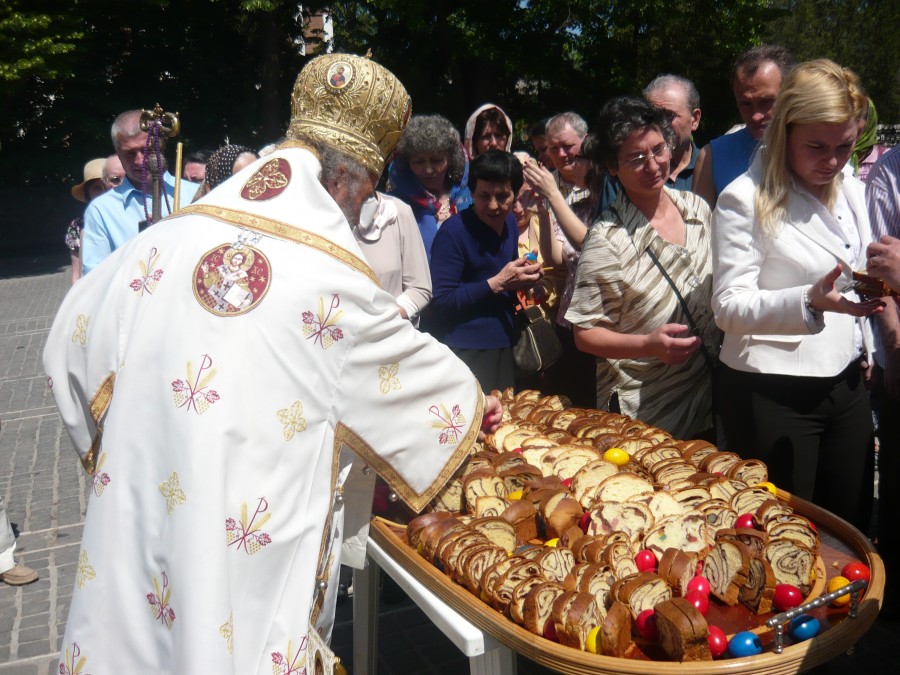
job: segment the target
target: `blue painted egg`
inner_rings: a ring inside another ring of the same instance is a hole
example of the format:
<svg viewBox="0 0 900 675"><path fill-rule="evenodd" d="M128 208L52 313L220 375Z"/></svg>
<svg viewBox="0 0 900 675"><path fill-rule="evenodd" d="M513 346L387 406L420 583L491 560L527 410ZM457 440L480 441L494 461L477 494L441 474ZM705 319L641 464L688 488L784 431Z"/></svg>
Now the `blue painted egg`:
<svg viewBox="0 0 900 675"><path fill-rule="evenodd" d="M789 632L792 638L796 641L803 641L811 638L815 636L820 632L821 628L819 620L808 614L802 614L791 620L789 624Z"/></svg>
<svg viewBox="0 0 900 675"><path fill-rule="evenodd" d="M734 635L729 642L728 647L729 654L733 657L738 658L756 655L762 653L762 645L759 636L750 631L744 631Z"/></svg>

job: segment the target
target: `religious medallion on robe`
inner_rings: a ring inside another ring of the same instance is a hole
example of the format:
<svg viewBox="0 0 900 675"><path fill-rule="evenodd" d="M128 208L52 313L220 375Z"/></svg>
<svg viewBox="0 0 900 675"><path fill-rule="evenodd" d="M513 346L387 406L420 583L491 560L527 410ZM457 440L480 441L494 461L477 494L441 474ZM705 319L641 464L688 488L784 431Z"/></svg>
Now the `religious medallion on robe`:
<svg viewBox="0 0 900 675"><path fill-rule="evenodd" d="M286 189L290 182L291 170L289 162L282 158L274 158L258 169L244 185L240 193L242 198L252 201L265 201L278 196Z"/></svg>
<svg viewBox="0 0 900 675"><path fill-rule="evenodd" d="M268 259L260 250L245 244L222 244L206 253L195 267L192 280L195 298L210 312L219 316L234 316L246 313L258 305L266 294L271 283L271 267Z"/></svg>

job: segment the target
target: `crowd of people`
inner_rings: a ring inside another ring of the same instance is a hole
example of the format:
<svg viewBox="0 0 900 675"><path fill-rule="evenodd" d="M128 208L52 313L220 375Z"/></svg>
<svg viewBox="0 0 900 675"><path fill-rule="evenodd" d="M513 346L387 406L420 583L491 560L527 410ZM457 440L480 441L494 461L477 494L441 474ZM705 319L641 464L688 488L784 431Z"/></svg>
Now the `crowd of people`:
<svg viewBox="0 0 900 675"><path fill-rule="evenodd" d="M214 466L213 450L240 457L243 445L276 446L239 426L246 415L277 417L284 442L328 418L298 474L280 470L279 481L321 481L330 486L306 519L313 531L288 535L317 546L314 569L269 568L288 584L291 570L316 580L311 623L333 598L331 549L335 494L349 494L349 478L367 473L326 449L350 447L414 508L448 477L448 444L467 451L483 419L495 424L499 403L466 390L470 369L482 391L527 386L562 395L578 406L620 411L683 438L705 438L744 457L764 459L775 485L824 507L867 532L872 512L874 432L870 390L881 412L881 524L891 523L900 439L900 319L892 296L862 297L851 291L854 272L865 270L900 290L900 149L886 153L868 174L868 188L854 176L874 144L874 109L855 73L825 59L796 64L784 48L762 45L740 56L733 67L732 88L743 124L700 149L692 139L701 118L700 96L689 79L661 74L636 95L612 98L590 124L575 112L561 111L530 126L527 151L513 153L515 125L503 108L485 103L459 131L442 115L406 115L367 149L343 129L350 123L304 89L285 139L259 152L236 145L188 157L183 178L162 174L168 214L177 179L185 209L144 235L147 211L146 133L139 126L140 111L125 111L111 126L117 167L90 162L72 196L88 203L82 225L73 223L66 239L83 273L59 318L59 339L48 341L47 370L67 387L56 399L87 469L96 471L102 414L104 443L183 445L182 435L204 434L204 460ZM175 401L200 416L229 394L242 413L202 432L169 422L164 403L142 395L151 368L183 362L187 350L198 360L176 390ZM564 350L560 360L538 376L515 371L516 308L527 302L546 307ZM177 338L145 342L154 322L172 321L192 301L206 302L209 316L231 317L265 306L238 339L204 316ZM130 306L135 294L197 263L186 251L205 252L186 300L170 291L170 306L156 314ZM358 70L379 66L344 54L326 57L318 87L334 98L360 87ZM403 453L431 446L403 427L423 403L443 435L429 467ZM202 489L216 505L240 482L265 482L264 471L237 460ZM273 311L293 294L308 298L300 344L318 344L318 355L293 354L296 340ZM246 374L293 399L264 412L234 373L211 365L243 358ZM117 528L114 512L89 512L84 544L107 558L114 554L100 534ZM214 296L200 282L208 270L238 258L243 280ZM161 472L169 516L189 499L182 490L196 467ZM107 460L103 474L138 485L157 459L130 466L121 455ZM299 242L317 255L288 264L292 252L262 247L254 231ZM93 361L87 362L66 318L90 317ZM110 402L113 385L122 399L143 400L148 419L135 424ZM208 584L230 585L233 599L246 593L273 598L273 590L214 574ZM889 571L898 569L896 534L882 525L878 540ZM195 591L220 611L221 630L238 631L239 620L213 592ZM141 258L142 283L124 300L113 290ZM283 233L273 221L324 235L333 245ZM259 490L238 499L260 501L256 512L287 507ZM145 573L152 558L140 542L124 543ZM159 602L173 574L152 573ZM340 364L324 357L350 333ZM374 399L357 381L378 370ZM240 623L260 647L269 644L262 630ZM460 370L433 341L438 340L468 367ZM366 277L392 296L392 303L361 283ZM171 541L164 510L156 533ZM140 487L118 507L134 509ZM202 573L181 559L182 575ZM253 527L241 522L245 550ZM73 613L92 611L76 597ZM222 222L242 227L241 234L227 233ZM285 611L272 600L273 623ZM317 58L300 75L312 79ZM271 497L293 493L280 483ZM270 535L287 525L272 519ZM329 225L308 226L312 214ZM275 285L290 272L293 285Z"/></svg>

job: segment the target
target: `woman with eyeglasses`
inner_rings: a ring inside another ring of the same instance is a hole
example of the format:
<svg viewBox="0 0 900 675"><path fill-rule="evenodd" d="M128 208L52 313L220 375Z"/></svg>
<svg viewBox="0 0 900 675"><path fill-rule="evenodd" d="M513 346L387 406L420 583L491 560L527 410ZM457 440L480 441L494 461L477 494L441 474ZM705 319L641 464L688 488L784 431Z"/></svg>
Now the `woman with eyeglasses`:
<svg viewBox="0 0 900 675"><path fill-rule="evenodd" d="M717 381L720 385L723 429L731 451L767 462L770 479L779 487L819 505L864 530L870 522L873 492L872 418L865 383L870 337L864 317L883 310L880 298L858 303L858 297L841 292L851 281L851 272L865 267L865 252L871 236L862 183L841 173L853 151L867 102L856 74L826 59L799 64L785 78L761 147L750 167L720 194L713 217L714 279L713 305L716 321L725 333Z"/></svg>
<svg viewBox="0 0 900 675"><path fill-rule="evenodd" d="M608 102L601 111L589 159L619 179L623 189L607 211L603 212L586 236L576 274L575 289L566 317L574 326L576 346L597 357L597 408L613 409L670 432L674 438L713 438L711 371L717 332L711 310L710 210L704 200L691 193L665 187L670 170L672 132L667 115L642 99L620 96Z"/></svg>

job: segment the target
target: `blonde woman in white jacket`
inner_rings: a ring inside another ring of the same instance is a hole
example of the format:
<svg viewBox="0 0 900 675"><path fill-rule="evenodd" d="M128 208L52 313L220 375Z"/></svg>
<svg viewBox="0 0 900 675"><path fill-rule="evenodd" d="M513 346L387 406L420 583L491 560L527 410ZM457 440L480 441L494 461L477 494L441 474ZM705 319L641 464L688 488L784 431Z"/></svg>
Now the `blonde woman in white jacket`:
<svg viewBox="0 0 900 675"><path fill-rule="evenodd" d="M778 486L826 508L864 530L871 514L873 484L872 423L865 383L871 339L864 317L882 310L881 300L857 302L857 297L840 292L850 281L852 271L865 268L865 249L871 238L862 183L840 172L852 153L866 100L855 74L825 59L799 64L786 78L761 149L748 171L729 185L720 196L713 217L713 308L717 324L724 332L717 383L719 409L729 449L767 462L770 479Z"/></svg>

